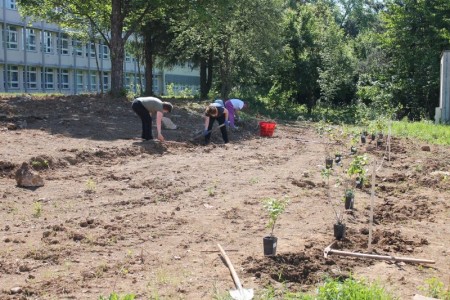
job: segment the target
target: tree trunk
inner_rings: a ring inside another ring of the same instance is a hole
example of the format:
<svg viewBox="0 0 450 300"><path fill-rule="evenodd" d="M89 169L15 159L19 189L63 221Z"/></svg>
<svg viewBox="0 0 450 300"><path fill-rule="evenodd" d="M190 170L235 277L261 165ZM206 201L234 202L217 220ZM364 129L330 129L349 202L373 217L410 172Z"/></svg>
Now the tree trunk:
<svg viewBox="0 0 450 300"><path fill-rule="evenodd" d="M144 53L145 75L145 90L144 95L147 96L152 96L153 94L153 54L152 39L150 25L148 24L146 25L146 29L144 32Z"/></svg>
<svg viewBox="0 0 450 300"><path fill-rule="evenodd" d="M228 99L229 94L231 90L231 63L229 55L228 46L226 42L224 42L223 45L223 57L222 61L220 65L221 83L221 96L224 100Z"/></svg>
<svg viewBox="0 0 450 300"><path fill-rule="evenodd" d="M208 58L201 58L200 61L200 98L204 100L208 98L208 94L211 89L212 85L213 71L213 52L214 51L210 50L208 56Z"/></svg>
<svg viewBox="0 0 450 300"><path fill-rule="evenodd" d="M123 4L121 0L112 0L111 29L111 38L110 42L111 62L111 93L113 97L120 97L122 93L124 85L123 86L124 62L124 45L125 43L122 36L123 30L123 25L122 4Z"/></svg>
<svg viewBox="0 0 450 300"><path fill-rule="evenodd" d="M208 98L207 79L207 60L204 58L200 58L200 99L203 100L207 99Z"/></svg>
<svg viewBox="0 0 450 300"><path fill-rule="evenodd" d="M208 94L211 89L212 85L213 75L213 64L214 54L212 49L210 49L207 66L207 79L206 83L207 93Z"/></svg>

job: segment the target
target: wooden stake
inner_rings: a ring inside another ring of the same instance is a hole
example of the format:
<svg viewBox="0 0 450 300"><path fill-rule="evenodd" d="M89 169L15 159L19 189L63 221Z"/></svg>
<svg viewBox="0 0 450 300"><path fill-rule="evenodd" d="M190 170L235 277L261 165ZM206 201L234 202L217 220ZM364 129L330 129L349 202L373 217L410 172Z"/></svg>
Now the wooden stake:
<svg viewBox="0 0 450 300"><path fill-rule="evenodd" d="M336 242L335 240L333 243L328 246L324 249L324 257L328 259L328 255L335 254L343 256L348 256L362 258L366 258L380 260L389 260L406 262L415 263L419 263L434 264L435 262L434 260L416 259L415 258L401 257L388 256L368 254L351 252L347 251L336 250L332 249L332 248Z"/></svg>
<svg viewBox="0 0 450 300"><path fill-rule="evenodd" d="M434 264L436 262L433 260L419 259L404 257L387 256L359 253L355 253L353 252L329 249L327 253L327 255L331 254L335 254L343 256L347 256L363 258L367 258L379 260L389 260L406 262L415 263Z"/></svg>
<svg viewBox="0 0 450 300"><path fill-rule="evenodd" d="M372 247L371 242L372 242L373 214L374 205L375 189L375 184L376 164L376 159L374 159L373 162L372 180L371 195L370 211L369 230L368 249L369 252L372 252Z"/></svg>

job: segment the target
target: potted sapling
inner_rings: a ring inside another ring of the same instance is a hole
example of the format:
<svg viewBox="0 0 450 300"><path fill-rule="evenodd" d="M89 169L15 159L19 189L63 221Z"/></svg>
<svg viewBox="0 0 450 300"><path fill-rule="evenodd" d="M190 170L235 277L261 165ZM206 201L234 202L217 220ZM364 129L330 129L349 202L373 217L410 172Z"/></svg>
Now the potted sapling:
<svg viewBox="0 0 450 300"><path fill-rule="evenodd" d="M333 229L334 237L338 240L340 240L345 237L346 227L345 223L344 222L344 218L345 216L344 211L341 206L340 208L336 208L333 204L331 200L331 198L330 177L332 174L332 169L325 169L327 168L321 170L321 176L326 180L327 192L327 200L330 205L332 208L336 221L333 225Z"/></svg>
<svg viewBox="0 0 450 300"><path fill-rule="evenodd" d="M355 154L357 153L357 149L356 145L358 144L358 137L357 135L353 135L351 136L350 145L350 150L351 154Z"/></svg>
<svg viewBox="0 0 450 300"><path fill-rule="evenodd" d="M372 120L369 124L368 127L368 131L370 132L370 136L372 141L375 141L376 137L375 133L376 131L376 126L375 121Z"/></svg>
<svg viewBox="0 0 450 300"><path fill-rule="evenodd" d="M364 183L366 172L365 168L364 168L367 163L367 159L368 160L366 155L361 155L357 156L351 161L347 170L347 175L352 179L354 179L355 184L356 188L362 188Z"/></svg>
<svg viewBox="0 0 450 300"><path fill-rule="evenodd" d="M336 219L336 223L333 225L333 229L334 237L338 240L340 240L344 238L346 234L346 224L344 223L344 219L345 213L344 215L343 211L337 211L337 210L333 208L334 210L335 215Z"/></svg>
<svg viewBox="0 0 450 300"><path fill-rule="evenodd" d="M335 163L339 165L342 161L342 155L340 151L337 151L335 154Z"/></svg>
<svg viewBox="0 0 450 300"><path fill-rule="evenodd" d="M377 147L381 147L383 143L384 132L386 129L387 125L387 121L386 117L382 116L379 116L375 121L375 126L377 133L377 138L376 145Z"/></svg>
<svg viewBox="0 0 450 300"><path fill-rule="evenodd" d="M277 241L278 239L273 234L275 226L280 215L284 212L287 205L289 203L289 199L285 197L281 199L271 198L267 198L263 200L263 207L266 211L268 220L266 227L272 230L271 231L270 235L263 238L263 247L265 256L272 256L276 255Z"/></svg>
<svg viewBox="0 0 450 300"><path fill-rule="evenodd" d="M344 200L345 202L344 206L346 210L351 210L353 209L355 193L354 194L354 189L350 188L347 188L345 191Z"/></svg>

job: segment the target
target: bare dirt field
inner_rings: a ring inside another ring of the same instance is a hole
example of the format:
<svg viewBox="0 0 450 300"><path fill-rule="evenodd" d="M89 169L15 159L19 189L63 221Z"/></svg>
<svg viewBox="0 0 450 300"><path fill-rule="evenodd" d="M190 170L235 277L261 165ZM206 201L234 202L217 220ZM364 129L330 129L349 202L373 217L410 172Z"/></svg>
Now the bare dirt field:
<svg viewBox="0 0 450 300"><path fill-rule="evenodd" d="M248 118L241 122L239 132L230 132L230 144L224 145L218 132L213 133L212 144L205 146L188 140L203 126L202 113L204 105L191 100L173 100L174 110L168 116L179 128L175 130L162 130L167 142L140 141L140 119L132 112L130 101L88 96L54 97L34 99L29 96L0 99L0 299L97 299L112 292L137 294L137 299L217 299L235 287L232 278L218 251L217 243L222 245L233 264L245 288L253 288L258 298L268 284L279 290L306 291L326 277L356 277L378 282L401 299L411 299L428 278L437 277L448 286L450 279L450 166L450 148L444 146L426 145L419 141L393 138L389 161L382 156L387 154L384 147L376 148L372 143L358 144L358 152L367 154L370 161L377 161L372 254L433 260L436 264L418 264L332 255L325 259L323 250L334 241L333 233L334 215L320 171L324 164L325 140L317 135L314 125L305 122L289 123L278 120L273 137L259 137L258 120ZM371 187L368 183L356 193L354 210L346 212L347 236L334 247L346 251L367 253L370 212ZM275 226L275 234L278 238L277 256L263 256L262 238L268 234L267 218L260 201L268 197L288 197L291 201ZM44 186L36 188L18 187L14 175L24 161L30 163L44 180ZM343 207L340 188L332 187L332 201ZM353 156L344 155L344 166Z"/></svg>

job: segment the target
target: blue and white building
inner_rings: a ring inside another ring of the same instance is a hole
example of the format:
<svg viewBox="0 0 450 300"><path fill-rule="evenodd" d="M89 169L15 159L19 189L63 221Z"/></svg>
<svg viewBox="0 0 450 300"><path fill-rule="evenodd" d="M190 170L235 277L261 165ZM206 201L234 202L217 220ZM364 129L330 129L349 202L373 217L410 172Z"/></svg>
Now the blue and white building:
<svg viewBox="0 0 450 300"><path fill-rule="evenodd" d="M100 40L95 43L84 43L73 38L58 26L44 21L36 22L31 22L26 18L21 17L18 11L16 0L0 0L0 92L17 93L60 93L67 94L96 93L102 91L107 92L111 87L111 64L109 48ZM167 94L167 86L176 93L187 89L194 93L199 91L199 70L191 67L189 63L177 65L172 70L153 70L153 90L156 95ZM137 61L126 52L124 66L124 82L125 88L135 92L139 91L139 87L145 84L144 76L145 72L143 65L139 66Z"/></svg>

